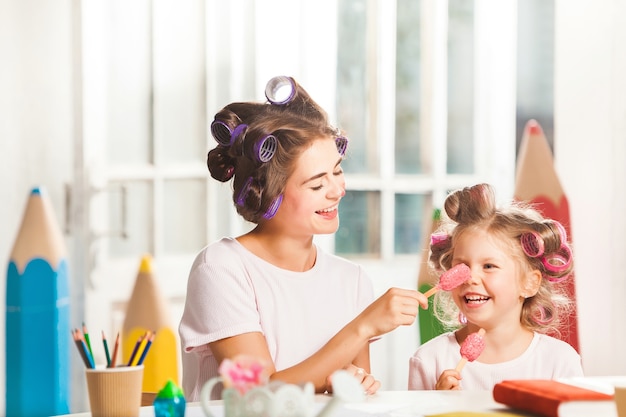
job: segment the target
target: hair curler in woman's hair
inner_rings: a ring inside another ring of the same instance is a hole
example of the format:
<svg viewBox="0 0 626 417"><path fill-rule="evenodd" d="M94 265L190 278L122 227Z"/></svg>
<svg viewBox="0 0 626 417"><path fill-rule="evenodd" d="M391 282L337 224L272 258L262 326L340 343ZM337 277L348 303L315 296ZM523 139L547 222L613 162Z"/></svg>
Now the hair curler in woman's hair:
<svg viewBox="0 0 626 417"><path fill-rule="evenodd" d="M349 142L347 138L343 136L339 136L335 138L335 141L337 148L338 151L341 156L344 156L347 149L348 143Z"/></svg>
<svg viewBox="0 0 626 417"><path fill-rule="evenodd" d="M215 119L211 124L211 132L213 137L220 145L228 147L232 145L240 135L244 132L248 125L242 123L238 125L233 129L226 123L220 120Z"/></svg>
<svg viewBox="0 0 626 417"><path fill-rule="evenodd" d="M290 103L295 97L297 93L297 89L295 81L293 78L286 76L276 76L269 80L266 86L265 95L269 102L274 105L285 105Z"/></svg>
<svg viewBox="0 0 626 417"><path fill-rule="evenodd" d="M248 177L246 181L240 191L238 195L236 200L236 204L241 207L245 206L247 194L248 194L253 181L253 177ZM274 217L277 212L279 207L281 204L283 199L283 195L281 194L274 199L268 208L265 212L262 217L269 220Z"/></svg>

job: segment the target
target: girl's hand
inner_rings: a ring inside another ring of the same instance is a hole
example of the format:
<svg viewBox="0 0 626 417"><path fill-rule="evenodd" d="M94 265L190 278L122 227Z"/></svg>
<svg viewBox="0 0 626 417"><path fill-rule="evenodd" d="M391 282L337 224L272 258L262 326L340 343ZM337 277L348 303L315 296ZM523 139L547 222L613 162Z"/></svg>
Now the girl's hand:
<svg viewBox="0 0 626 417"><path fill-rule="evenodd" d="M461 390L460 384L461 374L457 371L453 369L449 369L444 371L440 376L436 384L436 390Z"/></svg>

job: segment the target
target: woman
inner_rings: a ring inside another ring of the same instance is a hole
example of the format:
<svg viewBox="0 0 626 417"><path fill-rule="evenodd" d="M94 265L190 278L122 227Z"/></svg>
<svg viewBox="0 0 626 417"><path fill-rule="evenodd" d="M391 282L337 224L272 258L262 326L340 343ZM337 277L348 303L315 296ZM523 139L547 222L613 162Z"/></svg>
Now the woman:
<svg viewBox="0 0 626 417"><path fill-rule="evenodd" d="M427 299L417 291L393 288L374 301L372 284L361 266L326 252L313 243L313 235L334 233L339 226L338 205L345 192L345 182L341 164L348 141L338 130L329 125L326 114L291 77L276 77L269 81L266 91L269 103L232 103L216 114L211 130L219 145L208 153L208 166L212 177L223 182L233 180L233 199L237 212L246 220L257 225L250 232L235 238L224 238L204 248L197 256L190 271L185 308L179 329L183 351L183 387L190 401L196 400L203 383L218 374L218 366L225 359L244 355L256 358L268 364L269 379L291 383L312 382L318 392L330 391L328 376L338 369L346 369L357 377L367 393L374 393L381 385L370 373L369 341L402 325L413 324L420 305L427 309Z"/></svg>

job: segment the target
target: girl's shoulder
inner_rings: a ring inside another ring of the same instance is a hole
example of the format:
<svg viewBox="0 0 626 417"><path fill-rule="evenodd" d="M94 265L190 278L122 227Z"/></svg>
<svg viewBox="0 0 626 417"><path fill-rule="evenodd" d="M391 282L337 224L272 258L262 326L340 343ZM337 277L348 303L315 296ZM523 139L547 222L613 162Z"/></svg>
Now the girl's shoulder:
<svg viewBox="0 0 626 417"><path fill-rule="evenodd" d="M459 345L456 339L455 332L450 331L439 335L425 342L417 348L417 350L413 356L415 357L424 355L425 357L434 353L442 353L442 351L452 349L458 351Z"/></svg>
<svg viewBox="0 0 626 417"><path fill-rule="evenodd" d="M552 336L540 333L535 332L534 339L534 343L537 348L544 350L549 350L555 352L566 353L568 354L579 355L577 351L568 343L562 340Z"/></svg>

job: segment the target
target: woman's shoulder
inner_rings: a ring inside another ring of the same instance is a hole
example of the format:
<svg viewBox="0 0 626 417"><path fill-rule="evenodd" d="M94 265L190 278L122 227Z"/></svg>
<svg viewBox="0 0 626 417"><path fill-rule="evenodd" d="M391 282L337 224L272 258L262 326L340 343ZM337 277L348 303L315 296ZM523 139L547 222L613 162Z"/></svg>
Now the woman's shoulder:
<svg viewBox="0 0 626 417"><path fill-rule="evenodd" d="M363 266L358 263L338 255L327 252L318 245L316 245L317 255L317 260L316 264L321 267L341 271L341 275L353 276L366 276ZM357 275L353 274L357 272Z"/></svg>
<svg viewBox="0 0 626 417"><path fill-rule="evenodd" d="M229 237L223 237L218 240L211 243L201 249L197 256L198 257L209 255L226 254L235 252L241 246L235 238Z"/></svg>
<svg viewBox="0 0 626 417"><path fill-rule="evenodd" d="M229 262L233 256L238 256L241 246L235 238L225 237L207 245L198 252L193 263L193 267L208 263L214 264L217 262Z"/></svg>

